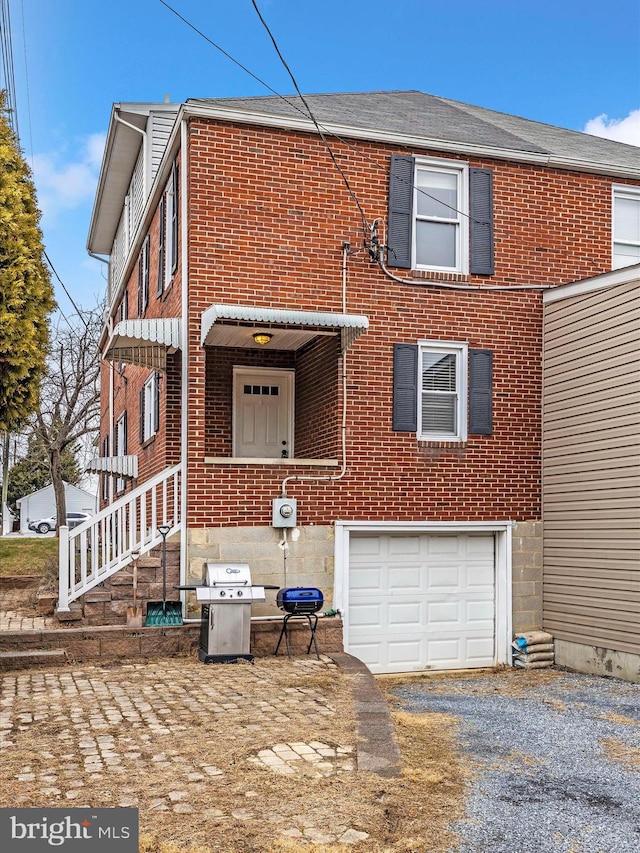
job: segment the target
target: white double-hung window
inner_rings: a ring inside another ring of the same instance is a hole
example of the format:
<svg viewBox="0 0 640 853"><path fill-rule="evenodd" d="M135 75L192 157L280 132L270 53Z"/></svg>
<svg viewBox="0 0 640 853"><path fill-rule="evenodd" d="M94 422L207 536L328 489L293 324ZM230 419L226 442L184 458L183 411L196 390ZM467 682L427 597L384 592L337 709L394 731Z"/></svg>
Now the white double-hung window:
<svg viewBox="0 0 640 853"><path fill-rule="evenodd" d="M143 443L154 435L159 430L159 373L153 372L144 384L140 392L140 442Z"/></svg>
<svg viewBox="0 0 640 853"><path fill-rule="evenodd" d="M419 346L418 374L419 378L418 397L418 436L423 439L434 441L465 441L467 437L467 364L468 346L464 343L446 343L435 341L420 341Z"/></svg>
<svg viewBox="0 0 640 853"><path fill-rule="evenodd" d="M615 185L613 189L613 235L612 268L616 269L630 265L640 263L640 187Z"/></svg>
<svg viewBox="0 0 640 853"><path fill-rule="evenodd" d="M414 242L413 250L416 268L464 273L468 272L468 178L466 165L449 161L420 159L416 163L414 207L415 225L413 230Z"/></svg>

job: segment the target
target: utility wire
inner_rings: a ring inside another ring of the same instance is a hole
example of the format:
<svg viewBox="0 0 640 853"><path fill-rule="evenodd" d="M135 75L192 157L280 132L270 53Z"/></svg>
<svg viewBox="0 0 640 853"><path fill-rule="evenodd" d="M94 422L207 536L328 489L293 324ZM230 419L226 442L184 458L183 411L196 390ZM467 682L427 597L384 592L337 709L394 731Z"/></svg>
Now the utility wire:
<svg viewBox="0 0 640 853"><path fill-rule="evenodd" d="M24 9L24 0L21 0L21 17L22 29L23 49L25 73L25 85L27 108L27 119L29 134L29 144L31 163L33 169L33 147L30 96L29 75L28 71L27 50L26 31Z"/></svg>
<svg viewBox="0 0 640 853"><path fill-rule="evenodd" d="M43 253L45 258L56 278L60 284L64 292L87 330L88 332L88 325L84 318L81 310L77 305L63 282L44 248L43 249Z"/></svg>
<svg viewBox="0 0 640 853"><path fill-rule="evenodd" d="M299 95L306 107L307 113L276 90L265 81L240 62L183 16L165 0L158 1L196 33L275 96L291 107L305 118L311 118L326 145L326 140L323 133L336 139L353 152L385 173L391 175L399 181L414 187L417 192L465 217L471 222L482 225L488 224L485 220L481 220L471 216L468 212L447 204L420 187L416 186L412 180L408 180L371 156L346 139L317 122L305 99L300 92L288 66L283 58L254 1L252 0L255 9L268 32L279 56L295 85ZM510 239L510 233L496 227L494 234ZM594 259L584 256L580 256L582 260L595 264ZM366 219L357 200L352 196L356 202L365 223ZM534 242L523 245L535 246ZM342 173L338 163L335 167ZM369 231L369 225L366 224L366 230ZM365 248L367 236L365 232Z"/></svg>
<svg viewBox="0 0 640 853"><path fill-rule="evenodd" d="M17 140L19 140L18 118L16 106L15 83L12 38L9 0L0 0L0 49L2 53L2 63L4 82L4 86L6 93L6 105L9 122Z"/></svg>
<svg viewBox="0 0 640 853"><path fill-rule="evenodd" d="M197 34L274 95L298 112L305 118L310 118L318 131L332 159L360 213L365 231L369 231L369 226L359 201L353 192L327 141L320 124L316 120L310 108L299 90L297 83L276 44L257 7L255 7L258 14L271 38L277 52L292 80L299 96L306 107L306 112L286 97L281 94L240 62L183 16L165 0L158 1ZM345 142L335 134L330 134L340 141ZM346 143L353 151L358 150Z"/></svg>
<svg viewBox="0 0 640 853"><path fill-rule="evenodd" d="M301 91L294 75L282 54L276 41L274 36L261 13L256 0L251 0L253 6L261 23L269 36L276 52L280 60L288 74L295 88L297 93L305 107L325 146L335 167L342 178L349 194L357 207L361 217L365 236L370 227L358 198L352 189L348 180L343 170L339 164L330 146L324 133L314 115L307 101Z"/></svg>

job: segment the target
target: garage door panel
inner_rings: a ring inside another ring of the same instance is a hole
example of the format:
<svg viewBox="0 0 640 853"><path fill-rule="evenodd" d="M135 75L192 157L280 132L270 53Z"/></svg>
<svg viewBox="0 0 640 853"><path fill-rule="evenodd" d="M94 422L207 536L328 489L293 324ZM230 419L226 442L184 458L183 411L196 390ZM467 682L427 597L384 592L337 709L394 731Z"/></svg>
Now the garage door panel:
<svg viewBox="0 0 640 853"><path fill-rule="evenodd" d="M428 590L442 590L446 589L453 590L459 589L461 584L461 574L459 565L453 565L449 567L439 566L432 567L426 575L426 586Z"/></svg>
<svg viewBox="0 0 640 853"><path fill-rule="evenodd" d="M349 651L362 659L373 672L400 672L493 665L495 650L495 579L493 534L429 534L411 535L378 533L364 536L352 535L350 546L350 582L347 647ZM378 555L372 566L372 554Z"/></svg>
<svg viewBox="0 0 640 853"><path fill-rule="evenodd" d="M482 627L487 629L494 625L494 603L493 598L482 601L476 600L465 602L465 622L476 629L482 624Z"/></svg>
<svg viewBox="0 0 640 853"><path fill-rule="evenodd" d="M353 628L359 628L366 627L376 629L381 625L382 617L383 603L371 603L369 604L354 604L350 606L350 623Z"/></svg>
<svg viewBox="0 0 640 853"><path fill-rule="evenodd" d="M494 659L494 644L491 639L481 638L467 638L466 643L465 657L475 666L492 666Z"/></svg>
<svg viewBox="0 0 640 853"><path fill-rule="evenodd" d="M412 661L420 657L421 653L421 639L410 640L390 641L387 645L387 655L386 662L389 664L395 664L410 665Z"/></svg>
<svg viewBox="0 0 640 853"><path fill-rule="evenodd" d="M462 622L462 609L459 601L455 601L427 603L427 626L431 629L454 629L460 627Z"/></svg>
<svg viewBox="0 0 640 853"><path fill-rule="evenodd" d="M407 536L387 538L382 544L382 550L391 557L414 556L421 554L422 544L422 538L419 534L415 536Z"/></svg>
<svg viewBox="0 0 640 853"><path fill-rule="evenodd" d="M464 586L468 589L476 589L484 587L493 591L494 577L493 565L485 563L481 565L475 564L471 566L467 566L464 575Z"/></svg>
<svg viewBox="0 0 640 853"><path fill-rule="evenodd" d="M430 537L427 541L427 549L429 554L433 556L444 556L448 555L457 556L461 546L458 535L450 535L438 534Z"/></svg>
<svg viewBox="0 0 640 853"><path fill-rule="evenodd" d="M365 643L351 642L349 648L349 652L360 660L371 669L372 672L380 672L385 671L380 667L386 665L386 659L384 664L379 663L383 660L382 654L381 643Z"/></svg>
<svg viewBox="0 0 640 853"><path fill-rule="evenodd" d="M400 629L405 632L412 631L419 628L424 621L421 614L421 605L419 601L407 602L403 603L390 601L388 605L387 612L387 624L390 629L395 630Z"/></svg>
<svg viewBox="0 0 640 853"><path fill-rule="evenodd" d="M377 594L384 584L383 573L383 569L381 565L373 566L368 565L361 567L354 566L351 570L350 575L350 586L352 590L359 591L363 593L368 591Z"/></svg>
<svg viewBox="0 0 640 853"><path fill-rule="evenodd" d="M388 578L388 588L390 592L395 593L411 592L415 594L421 589L423 583L422 578L422 566L419 564L412 566L393 567L389 569Z"/></svg>
<svg viewBox="0 0 640 853"><path fill-rule="evenodd" d="M428 657L429 661L428 666L435 668L456 668L462 654L462 641L458 638L453 637L437 640L428 640Z"/></svg>
<svg viewBox="0 0 640 853"><path fill-rule="evenodd" d="M375 557L379 556L382 543L379 537L375 536L359 536L357 537L352 537L350 543L350 554L354 557L362 556Z"/></svg>

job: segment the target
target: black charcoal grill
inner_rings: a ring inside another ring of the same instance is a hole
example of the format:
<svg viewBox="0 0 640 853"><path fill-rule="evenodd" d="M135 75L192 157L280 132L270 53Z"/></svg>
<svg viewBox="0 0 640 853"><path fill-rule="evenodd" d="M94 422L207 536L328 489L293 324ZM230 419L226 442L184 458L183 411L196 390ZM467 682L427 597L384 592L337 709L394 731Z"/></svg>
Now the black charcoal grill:
<svg viewBox="0 0 640 853"><path fill-rule="evenodd" d="M316 630L318 619L317 613L323 607L324 599L322 591L316 588L306 587L281 588L277 594L277 606L285 612L282 628L274 654L277 655L283 636L285 640L288 657L291 657L288 625L289 619L297 617L303 617L307 619L311 635L307 649L308 655L313 644L318 660L320 657L316 637Z"/></svg>

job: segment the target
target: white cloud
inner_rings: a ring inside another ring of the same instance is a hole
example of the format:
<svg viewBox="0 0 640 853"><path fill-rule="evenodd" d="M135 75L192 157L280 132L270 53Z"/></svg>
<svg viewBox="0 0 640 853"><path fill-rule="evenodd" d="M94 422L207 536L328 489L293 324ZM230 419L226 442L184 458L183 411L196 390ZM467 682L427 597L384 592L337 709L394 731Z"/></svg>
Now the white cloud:
<svg viewBox="0 0 640 853"><path fill-rule="evenodd" d="M588 121L584 128L584 132L590 134L633 145L640 146L640 109L632 110L624 119L610 119L607 114L602 114Z"/></svg>
<svg viewBox="0 0 640 853"><path fill-rule="evenodd" d="M45 218L51 221L61 212L76 209L92 202L94 195L105 142L105 134L93 134L81 139L72 160L65 158L66 152L50 152L33 156L32 166L39 206Z"/></svg>

